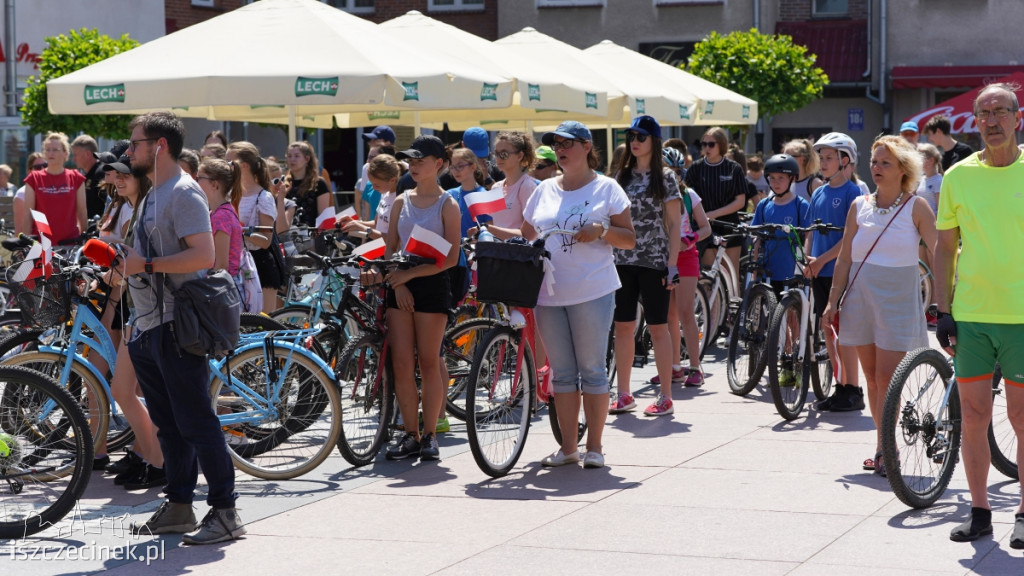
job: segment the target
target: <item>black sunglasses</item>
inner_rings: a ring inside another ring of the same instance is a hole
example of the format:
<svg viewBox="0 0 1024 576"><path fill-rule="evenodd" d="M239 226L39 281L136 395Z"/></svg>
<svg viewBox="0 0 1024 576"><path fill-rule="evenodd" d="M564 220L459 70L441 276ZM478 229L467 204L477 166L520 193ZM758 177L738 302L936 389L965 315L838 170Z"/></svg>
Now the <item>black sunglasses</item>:
<svg viewBox="0 0 1024 576"><path fill-rule="evenodd" d="M643 143L648 139L648 135L631 131L626 133L626 141L631 143L635 140L641 143Z"/></svg>
<svg viewBox="0 0 1024 576"><path fill-rule="evenodd" d="M48 167L48 163L44 162L42 163L33 165L33 169L35 170L39 170L44 169Z"/></svg>
<svg viewBox="0 0 1024 576"><path fill-rule="evenodd" d="M546 162L541 162L537 164L536 168L537 170L541 170L549 168L554 165L554 163Z"/></svg>
<svg viewBox="0 0 1024 576"><path fill-rule="evenodd" d="M702 141L700 146L707 148L715 147L717 146L717 142L713 141L712 142Z"/></svg>

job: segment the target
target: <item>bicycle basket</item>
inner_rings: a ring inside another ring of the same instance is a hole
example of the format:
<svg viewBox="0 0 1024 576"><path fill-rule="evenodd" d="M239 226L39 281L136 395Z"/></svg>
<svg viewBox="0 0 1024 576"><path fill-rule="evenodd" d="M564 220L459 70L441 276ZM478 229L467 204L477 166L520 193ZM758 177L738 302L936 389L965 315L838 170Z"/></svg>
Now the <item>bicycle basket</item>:
<svg viewBox="0 0 1024 576"><path fill-rule="evenodd" d="M37 278L22 283L10 282L11 289L14 300L20 311L24 325L39 328L49 328L66 322L70 316L71 300L69 290L70 279L66 275L54 274L49 279Z"/></svg>
<svg viewBox="0 0 1024 576"><path fill-rule="evenodd" d="M476 293L478 301L494 303L503 303L510 306L532 308L536 306L544 275L543 258L548 255L544 248L526 244L491 242L477 242L475 249L477 266L478 284Z"/></svg>

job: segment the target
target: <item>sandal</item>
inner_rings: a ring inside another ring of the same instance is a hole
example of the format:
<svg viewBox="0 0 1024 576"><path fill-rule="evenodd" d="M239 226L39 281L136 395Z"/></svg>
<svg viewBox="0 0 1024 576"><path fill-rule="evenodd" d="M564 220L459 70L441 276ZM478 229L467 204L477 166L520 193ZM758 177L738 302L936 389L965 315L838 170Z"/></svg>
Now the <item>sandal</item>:
<svg viewBox="0 0 1024 576"><path fill-rule="evenodd" d="M881 452L875 454L874 458L869 458L864 460L862 464L862 469L868 471L876 471L879 464L881 464L882 456Z"/></svg>

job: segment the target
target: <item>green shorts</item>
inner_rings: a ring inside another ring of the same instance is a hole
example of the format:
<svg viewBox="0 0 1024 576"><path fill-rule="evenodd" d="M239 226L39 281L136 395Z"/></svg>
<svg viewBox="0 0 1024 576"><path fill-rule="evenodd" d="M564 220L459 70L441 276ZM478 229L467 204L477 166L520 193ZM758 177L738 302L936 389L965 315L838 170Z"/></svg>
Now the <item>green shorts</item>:
<svg viewBox="0 0 1024 576"><path fill-rule="evenodd" d="M991 382L994 367L997 362L1001 365L1003 379L1010 385L1024 387L1024 325L1016 324L1001 324L958 321L954 362L958 384L981 381Z"/></svg>

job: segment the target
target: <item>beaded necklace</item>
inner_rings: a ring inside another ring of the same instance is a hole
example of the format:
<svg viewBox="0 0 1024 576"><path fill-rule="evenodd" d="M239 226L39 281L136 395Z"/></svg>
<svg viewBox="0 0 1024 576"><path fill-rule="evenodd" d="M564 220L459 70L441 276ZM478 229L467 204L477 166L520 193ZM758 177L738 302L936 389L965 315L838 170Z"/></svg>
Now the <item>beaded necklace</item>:
<svg viewBox="0 0 1024 576"><path fill-rule="evenodd" d="M902 203L905 194L902 190L900 194L897 198L894 203L887 208L878 208L877 201L878 193L876 192L871 194L870 201L876 213L880 215L887 215L895 209Z"/></svg>

